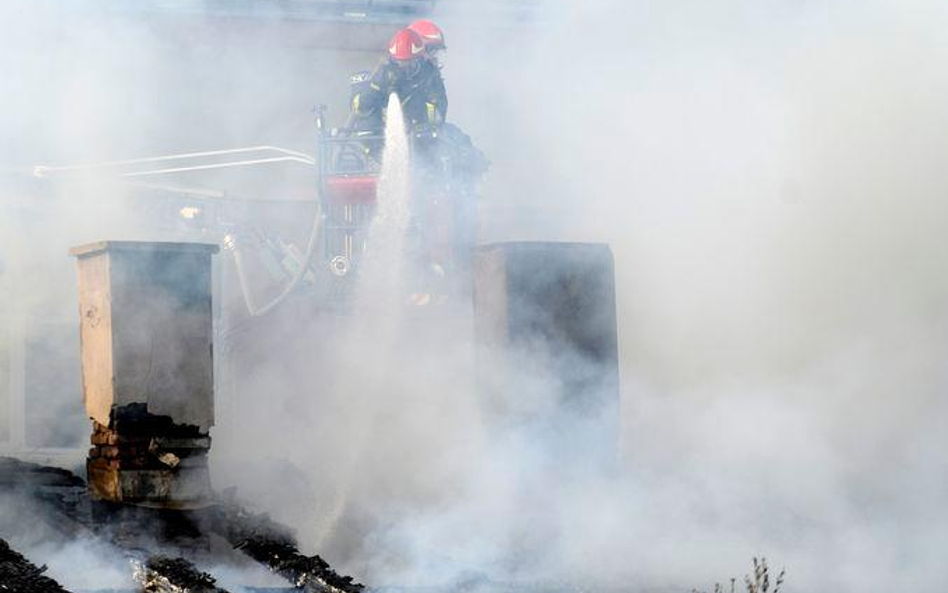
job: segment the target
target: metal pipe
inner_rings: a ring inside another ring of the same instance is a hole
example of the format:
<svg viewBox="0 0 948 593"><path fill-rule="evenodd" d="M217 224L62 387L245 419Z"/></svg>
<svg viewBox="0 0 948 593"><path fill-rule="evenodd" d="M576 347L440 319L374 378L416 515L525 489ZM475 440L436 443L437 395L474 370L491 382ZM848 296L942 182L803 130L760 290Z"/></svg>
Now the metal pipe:
<svg viewBox="0 0 948 593"><path fill-rule="evenodd" d="M129 173L122 174L123 177L134 177L182 172L225 168L259 164L279 162L299 162L310 165L314 164L312 160L306 160L295 157L271 157L273 158L258 159L221 163L217 163L206 165L198 165L186 167L179 167Z"/></svg>

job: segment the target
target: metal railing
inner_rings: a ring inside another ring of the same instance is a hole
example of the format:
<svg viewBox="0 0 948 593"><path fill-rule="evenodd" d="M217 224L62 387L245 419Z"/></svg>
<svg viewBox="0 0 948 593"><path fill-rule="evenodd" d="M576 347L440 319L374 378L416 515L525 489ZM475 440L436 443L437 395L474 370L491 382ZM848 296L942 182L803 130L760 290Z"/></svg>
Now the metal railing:
<svg viewBox="0 0 948 593"><path fill-rule="evenodd" d="M107 161L83 164L54 166L46 165L35 165L32 174L37 177L48 177L53 174L129 168L136 168L136 170L117 173L122 177L138 177L195 171L250 166L283 162L296 162L312 166L316 164L315 157L304 153L279 147L265 145L221 150L182 153L152 157ZM240 154L243 158L206 163L200 160L216 157L227 157ZM158 168L137 167L150 165Z"/></svg>

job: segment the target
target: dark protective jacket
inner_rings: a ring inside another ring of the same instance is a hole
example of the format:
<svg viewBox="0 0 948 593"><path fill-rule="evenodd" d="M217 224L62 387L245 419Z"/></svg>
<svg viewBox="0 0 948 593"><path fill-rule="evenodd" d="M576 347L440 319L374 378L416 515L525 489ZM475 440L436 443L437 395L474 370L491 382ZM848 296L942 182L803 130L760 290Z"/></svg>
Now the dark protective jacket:
<svg viewBox="0 0 948 593"><path fill-rule="evenodd" d="M362 130L377 126L380 134L384 118L384 111L390 94L394 92L400 99L407 126L412 130L427 125L439 125L445 121L448 102L440 68L430 60L420 59L420 65L413 71L409 72L385 58L367 80L353 86L350 127L357 130Z"/></svg>
<svg viewBox="0 0 948 593"><path fill-rule="evenodd" d="M366 70L355 73L350 77L350 113L346 128L353 133L358 135L373 134L380 134L384 125L382 117L382 111L373 99L373 95L377 92L372 83L372 73Z"/></svg>

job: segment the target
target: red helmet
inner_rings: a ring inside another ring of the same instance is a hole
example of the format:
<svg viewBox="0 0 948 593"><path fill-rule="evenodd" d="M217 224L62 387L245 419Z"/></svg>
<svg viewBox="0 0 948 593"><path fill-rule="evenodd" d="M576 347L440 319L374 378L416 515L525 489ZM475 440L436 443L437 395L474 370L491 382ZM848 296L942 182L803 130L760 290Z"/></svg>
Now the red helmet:
<svg viewBox="0 0 948 593"><path fill-rule="evenodd" d="M426 49L445 49L445 45L443 32L436 24L429 20L424 19L420 19L411 23L407 28L417 33L422 39Z"/></svg>
<svg viewBox="0 0 948 593"><path fill-rule="evenodd" d="M408 29L402 29L395 34L389 43L388 51L391 59L397 61L409 61L423 56L425 48L423 40L420 35L413 31Z"/></svg>

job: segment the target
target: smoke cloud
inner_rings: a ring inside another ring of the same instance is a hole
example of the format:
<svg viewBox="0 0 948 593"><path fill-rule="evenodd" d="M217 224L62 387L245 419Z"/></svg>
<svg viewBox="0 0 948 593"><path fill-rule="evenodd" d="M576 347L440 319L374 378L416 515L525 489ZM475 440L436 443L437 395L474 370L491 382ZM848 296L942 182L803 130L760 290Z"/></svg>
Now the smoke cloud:
<svg viewBox="0 0 948 593"><path fill-rule="evenodd" d="M448 118L467 131L492 162L479 205L480 242L534 239L608 242L615 254L622 386L620 469L607 475L574 476L549 468L544 441L491 438L474 387L471 324L464 306L398 322L403 332L383 341L345 317L317 313L302 293L259 321L246 318L228 254L220 255L218 415L212 459L213 481L297 528L302 542L363 582L384 585L509 581L554 585L584 583L604 588L692 590L745 573L754 554L788 569L788 590L936 589L948 580L941 552L948 541L945 390L948 385L948 275L945 260L948 97L944 33L948 8L934 0L801 2L559 1L531 4L488 2L437 3L433 17L446 31L445 81L451 101ZM189 227L143 189L100 174L32 179L32 165L80 163L177 152L269 144L312 153L311 104L324 101L338 124L345 118L348 73L375 65L379 51L331 50L313 39L323 30L284 17L239 23L198 16L80 10L60 2L13 2L1 6L0 70L8 74L0 100L0 285L6 334L42 340L49 330L40 320L75 327L75 274L65 250L72 244L101 239L221 240L217 219ZM308 232L311 170L292 164L249 174L175 176L173 184L249 198L302 200L246 206L240 218L301 244ZM73 366L35 397L64 412L60 443L79 448L88 434ZM39 543L13 537L10 542L54 567ZM77 337L55 343L65 360L78 350ZM18 357L10 339L0 362Z"/></svg>

